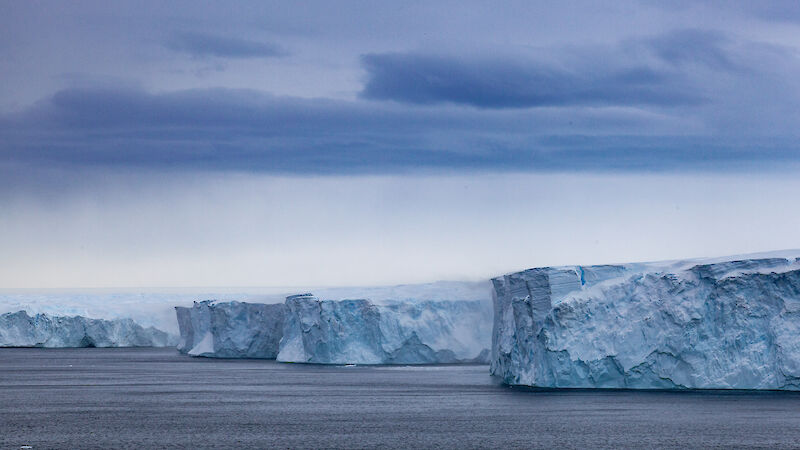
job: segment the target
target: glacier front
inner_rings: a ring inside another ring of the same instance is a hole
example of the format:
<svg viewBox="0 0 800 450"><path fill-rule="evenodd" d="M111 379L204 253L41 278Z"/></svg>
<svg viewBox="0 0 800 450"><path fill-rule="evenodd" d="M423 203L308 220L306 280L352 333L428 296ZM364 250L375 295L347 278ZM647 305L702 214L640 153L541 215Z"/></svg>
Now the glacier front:
<svg viewBox="0 0 800 450"><path fill-rule="evenodd" d="M286 297L287 315L277 360L285 362L328 364L415 364L487 362L491 330L491 311L487 303L479 301L435 301L374 303L364 299L352 300L322 301L310 294Z"/></svg>
<svg viewBox="0 0 800 450"><path fill-rule="evenodd" d="M25 311L0 314L0 347L46 347L51 348L74 347L164 347L176 345L176 337L153 327L144 328L131 319L117 319L111 320L95 319L78 316L51 316L47 314L36 314L31 316Z"/></svg>
<svg viewBox="0 0 800 450"><path fill-rule="evenodd" d="M279 343L283 332L285 309L284 304L267 304L232 301L228 302L216 302L207 300L194 303L193 307L175 307L181 337L177 347L179 352L195 356L226 358L252 358L275 359L278 353Z"/></svg>
<svg viewBox="0 0 800 450"><path fill-rule="evenodd" d="M310 294L288 296L284 304L201 301L190 307L175 307L181 335L177 348L181 353L204 357L276 359L283 362L330 364L414 364L488 362L491 333L491 307L484 301L389 301L378 303L368 300L321 300Z"/></svg>
<svg viewBox="0 0 800 450"><path fill-rule="evenodd" d="M800 250L763 255L656 263L535 268L493 279L494 319L490 372L507 384L560 388L709 389L761 389L800 390Z"/></svg>

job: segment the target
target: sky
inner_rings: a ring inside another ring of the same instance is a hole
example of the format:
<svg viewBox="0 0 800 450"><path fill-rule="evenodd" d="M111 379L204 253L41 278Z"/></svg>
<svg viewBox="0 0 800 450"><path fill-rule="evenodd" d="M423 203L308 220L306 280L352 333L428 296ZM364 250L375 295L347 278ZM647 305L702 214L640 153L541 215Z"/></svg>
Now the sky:
<svg viewBox="0 0 800 450"><path fill-rule="evenodd" d="M0 1L0 288L377 285L463 279L476 280L541 265L606 263L734 254L800 247L800 9L795 2L675 1L366 2L31 2Z"/></svg>

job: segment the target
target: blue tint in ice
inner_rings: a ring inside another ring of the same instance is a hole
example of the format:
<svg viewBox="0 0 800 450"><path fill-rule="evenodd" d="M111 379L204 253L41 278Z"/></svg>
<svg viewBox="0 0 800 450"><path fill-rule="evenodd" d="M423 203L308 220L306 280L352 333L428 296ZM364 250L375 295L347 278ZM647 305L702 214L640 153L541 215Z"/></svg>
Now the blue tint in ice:
<svg viewBox="0 0 800 450"><path fill-rule="evenodd" d="M800 263L797 258L800 250L763 255L657 263L596 266L543 267L494 278L494 320L491 372L508 384L546 387L800 389Z"/></svg>
<svg viewBox="0 0 800 450"><path fill-rule="evenodd" d="M80 316L53 316L45 314L29 315L24 311L0 315L0 347L162 347L175 345L176 337L152 327L145 328L130 319L117 319L111 320L93 319Z"/></svg>
<svg viewBox="0 0 800 450"><path fill-rule="evenodd" d="M491 309L485 301L387 301L376 303L369 300L320 300L310 294L288 296L284 304L267 304L232 302L217 303L212 301L197 302L192 308L176 307L181 337L178 350L193 356L237 358L262 358L290 362L329 364L409 364L487 362L491 333Z"/></svg>
<svg viewBox="0 0 800 450"><path fill-rule="evenodd" d="M320 301L311 294L287 297L287 316L278 361L329 364L418 364L472 362L485 362L488 358L491 329L491 311L486 303L478 301L435 301L374 303L368 300Z"/></svg>
<svg viewBox="0 0 800 450"><path fill-rule="evenodd" d="M181 336L177 347L180 352L196 356L230 358L256 358L275 359L284 324L285 306L281 304L269 304L234 302L216 303L212 301L194 302L193 308L175 307Z"/></svg>

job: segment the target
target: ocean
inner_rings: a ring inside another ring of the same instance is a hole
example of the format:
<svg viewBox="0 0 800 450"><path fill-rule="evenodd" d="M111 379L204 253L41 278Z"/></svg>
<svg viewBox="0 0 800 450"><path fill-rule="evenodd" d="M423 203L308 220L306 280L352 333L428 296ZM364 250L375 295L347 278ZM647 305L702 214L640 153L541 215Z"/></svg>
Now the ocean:
<svg viewBox="0 0 800 450"><path fill-rule="evenodd" d="M315 366L259 360L200 359L179 355L174 349L0 349L0 448L297 448L681 448L685 447L750 448L800 448L800 392L537 390L505 387L489 376L487 365L405 366Z"/></svg>

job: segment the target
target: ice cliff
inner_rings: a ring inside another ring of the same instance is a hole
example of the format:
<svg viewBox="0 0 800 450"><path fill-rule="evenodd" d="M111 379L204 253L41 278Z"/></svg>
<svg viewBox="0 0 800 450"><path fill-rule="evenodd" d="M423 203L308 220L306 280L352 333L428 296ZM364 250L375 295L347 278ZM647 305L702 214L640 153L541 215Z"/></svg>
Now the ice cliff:
<svg viewBox="0 0 800 450"><path fill-rule="evenodd" d="M190 307L199 299L215 299L219 302L236 301L267 304L283 303L287 295L306 291L307 287L281 288L238 288L127 288L74 290L5 290L0 287L0 314L9 312L26 311L29 315L44 313L53 316L82 316L109 320L128 318L145 327L152 326L158 329L175 335L179 334L174 306ZM443 300L481 300L491 303L491 284L488 279L484 281L467 282L461 281L440 281L432 283L383 286L359 286L324 288L320 287L313 289L318 297L333 300L342 299L367 298L374 302L394 301Z"/></svg>
<svg viewBox="0 0 800 450"><path fill-rule="evenodd" d="M279 343L283 332L285 309L284 304L267 304L239 302L235 301L218 303L209 300L194 303L193 307L175 307L181 337L177 347L180 352L195 356L227 358L256 358L275 359L278 353Z"/></svg>
<svg viewBox="0 0 800 450"><path fill-rule="evenodd" d="M29 315L24 311L0 314L0 347L163 347L175 345L176 337L152 327L145 328L130 319L117 319L111 320L93 319L80 316L52 316L45 314Z"/></svg>
<svg viewBox="0 0 800 450"><path fill-rule="evenodd" d="M800 251L761 256L679 261L660 263L535 268L493 279L494 291L494 323L492 341L491 372L508 384L547 387L659 389L666 388L753 389L800 389Z"/></svg>
<svg viewBox="0 0 800 450"><path fill-rule="evenodd" d="M380 304L367 300L320 300L310 294L288 296L284 304L269 304L203 301L195 303L192 308L176 307L181 337L177 350L195 356L237 358L262 358L290 362L329 364L415 364L471 362L488 362L491 333L491 309L485 301L390 301Z"/></svg>
<svg viewBox="0 0 800 450"><path fill-rule="evenodd" d="M356 300L322 301L311 295L289 296L286 301L287 312L286 323L278 357L278 361L329 364L414 364L476 362L485 362L488 357L491 312L484 302L476 301L435 301L374 303L368 300Z"/></svg>

